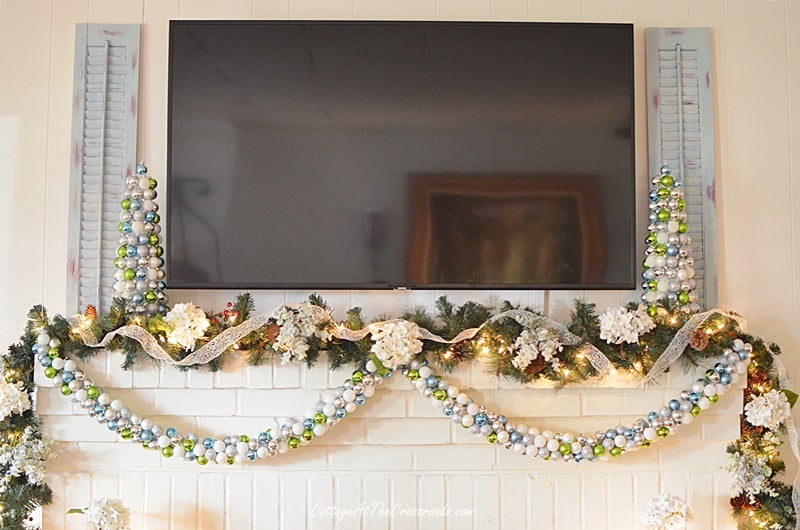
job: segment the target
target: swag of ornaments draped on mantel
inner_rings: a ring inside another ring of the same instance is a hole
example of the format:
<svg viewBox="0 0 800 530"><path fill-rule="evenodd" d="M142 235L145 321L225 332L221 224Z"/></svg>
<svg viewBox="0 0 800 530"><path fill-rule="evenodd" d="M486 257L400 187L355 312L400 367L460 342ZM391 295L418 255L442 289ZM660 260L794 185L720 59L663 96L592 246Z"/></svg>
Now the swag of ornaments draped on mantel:
<svg viewBox="0 0 800 530"><path fill-rule="evenodd" d="M402 376L451 421L484 440L526 457L556 462L586 463L615 459L672 436L716 404L741 377L747 377L740 438L728 446L733 511L744 528L788 529L797 526L792 487L777 480L785 466L777 452L785 434L795 435L790 408L798 398L789 388L777 346L745 333L739 316L719 310L698 313L681 183L665 167L652 181L646 256L643 265L642 303L597 312L594 305L576 299L569 323L557 323L531 310L510 305L493 308L471 301L457 307L445 298L438 299L433 313L414 307L394 319L367 323L358 307L351 309L338 321L320 296L255 316L252 296L242 293L220 313L209 313L191 304L167 305L155 178L140 164L135 175L127 177L120 219L113 306L101 315L90 305L82 315L50 317L41 305L30 310L23 337L0 360L3 376L0 385L0 504L3 528L33 527L28 515L51 501L44 464L51 455L51 442L43 438L32 402L35 391L33 372L37 365L60 389L62 395L122 440L201 466L257 463L303 448L356 413L389 377ZM289 418L278 428L222 435L182 432L142 416L96 384L79 364L104 348L122 351L126 370L148 356L183 369L219 370L231 356L244 356L251 366L274 361L315 365L324 357L332 370L347 371L343 383L295 418ZM650 383L675 364L702 373L658 410L644 412L633 424L599 426L594 432L563 433L517 423L446 381L448 373L476 360L493 373L521 383L549 380L557 387L601 379L611 372Z"/></svg>

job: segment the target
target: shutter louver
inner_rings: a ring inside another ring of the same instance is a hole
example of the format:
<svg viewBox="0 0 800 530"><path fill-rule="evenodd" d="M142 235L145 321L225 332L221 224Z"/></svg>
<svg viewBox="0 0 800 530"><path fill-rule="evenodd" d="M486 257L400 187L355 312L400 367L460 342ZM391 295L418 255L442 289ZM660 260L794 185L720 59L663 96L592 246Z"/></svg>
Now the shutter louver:
<svg viewBox="0 0 800 530"><path fill-rule="evenodd" d="M688 231L692 241L691 247L695 265L698 303L703 307L713 308L717 302L717 281L715 179L713 120L710 80L709 30L705 28L647 28L646 34L649 161L649 175L658 175L662 163L670 164L673 174L683 182L686 204Z"/></svg>
<svg viewBox="0 0 800 530"><path fill-rule="evenodd" d="M99 309L107 309L111 304L114 267L119 234L117 230L124 176L133 172L136 161L136 137L137 133L139 25L78 24L76 34L75 73L73 112L68 279L68 309L77 311L91 303Z"/></svg>

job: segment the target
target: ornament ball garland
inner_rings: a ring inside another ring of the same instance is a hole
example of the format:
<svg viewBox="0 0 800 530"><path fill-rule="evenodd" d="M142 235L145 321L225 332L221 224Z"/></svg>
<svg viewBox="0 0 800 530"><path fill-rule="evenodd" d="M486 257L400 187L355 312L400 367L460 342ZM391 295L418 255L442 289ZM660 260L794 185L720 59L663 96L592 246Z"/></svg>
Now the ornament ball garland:
<svg viewBox="0 0 800 530"><path fill-rule="evenodd" d="M62 342L49 334L44 320L33 349L47 377L60 387L61 394L72 400L121 438L161 452L164 457L178 456L202 465L207 463L230 464L272 457L307 444L353 412L373 395L377 386L394 373L375 354L366 362L364 370L357 370L340 386L309 410L304 417L288 419L276 432L266 430L255 435L230 435L217 439L191 433L183 435L173 428L164 428L134 413L99 387L81 371L73 360L64 358L59 347ZM504 416L487 410L433 371L424 357L412 360L409 365L400 365L396 368L446 416L470 432L521 454L546 460L573 462L605 460L649 445L674 433L679 426L691 423L696 416L716 402L747 370L753 346L737 338L722 353L722 360L658 411L653 411L629 426L622 425L589 434L555 433L513 424ZM409 357L403 352L395 352L402 358Z"/></svg>

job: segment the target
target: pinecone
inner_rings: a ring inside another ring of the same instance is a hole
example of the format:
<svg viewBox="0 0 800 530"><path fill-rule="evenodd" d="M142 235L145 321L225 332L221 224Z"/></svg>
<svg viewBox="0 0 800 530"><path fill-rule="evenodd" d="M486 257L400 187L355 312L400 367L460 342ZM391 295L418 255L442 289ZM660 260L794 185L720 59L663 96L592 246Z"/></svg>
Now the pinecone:
<svg viewBox="0 0 800 530"><path fill-rule="evenodd" d="M692 332L690 336L689 345L695 350L699 352L704 350L708 346L709 342L709 335L705 331L700 329L697 329Z"/></svg>
<svg viewBox="0 0 800 530"><path fill-rule="evenodd" d="M97 317L97 310L95 306L90 304L86 307L84 315L88 318L92 320L96 319Z"/></svg>
<svg viewBox="0 0 800 530"><path fill-rule="evenodd" d="M548 365L548 361L545 360L542 356L538 356L538 357L531 361L525 369L524 371L529 377L533 378L537 374L543 370Z"/></svg>
<svg viewBox="0 0 800 530"><path fill-rule="evenodd" d="M746 494L742 494L737 496L730 499L730 503L733 508L742 509L747 510L748 509L752 510L757 509L761 506L760 502L756 499L751 500Z"/></svg>
<svg viewBox="0 0 800 530"><path fill-rule="evenodd" d="M280 333L280 327L275 323L271 323L267 328L267 338L270 343L274 343Z"/></svg>

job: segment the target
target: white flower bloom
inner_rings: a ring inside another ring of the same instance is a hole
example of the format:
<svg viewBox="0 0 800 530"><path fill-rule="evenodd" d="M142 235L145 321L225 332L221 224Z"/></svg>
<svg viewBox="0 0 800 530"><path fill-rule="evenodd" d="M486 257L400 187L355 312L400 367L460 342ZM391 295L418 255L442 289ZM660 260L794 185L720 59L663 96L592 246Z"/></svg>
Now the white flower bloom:
<svg viewBox="0 0 800 530"><path fill-rule="evenodd" d="M4 380L0 380L0 422L13 414L20 414L29 409L31 405L28 394L22 381L13 382L7 382Z"/></svg>
<svg viewBox="0 0 800 530"><path fill-rule="evenodd" d="M689 520L691 519L691 515L689 507L685 500L674 495L666 494L653 499L643 510L641 518L643 524L647 530L674 530L685 529Z"/></svg>
<svg viewBox="0 0 800 530"><path fill-rule="evenodd" d="M96 530L125 530L129 529L130 521L130 510L124 505L120 499L101 498L91 503L88 507L83 510L91 529Z"/></svg>
<svg viewBox="0 0 800 530"><path fill-rule="evenodd" d="M517 368L524 371L530 364L530 363L541 355L544 360L550 363L553 369L558 369L560 362L556 356L558 352L562 351L563 347L557 340L550 338L551 333L547 328L540 327L533 330L527 328L523 330L517 338L514 344L514 348L515 356L512 360L512 364Z"/></svg>
<svg viewBox="0 0 800 530"><path fill-rule="evenodd" d="M316 336L324 342L329 340L332 336L329 330L329 325L332 320L331 315L322 308L309 302L293 306L284 304L277 309L273 314L276 324L280 327L280 331L273 346L275 350L282 353L282 363L298 362L305 359L310 346L308 340L311 336Z"/></svg>
<svg viewBox="0 0 800 530"><path fill-rule="evenodd" d="M783 422L790 418L791 412L791 407L785 394L774 389L766 393L755 397L745 406L745 413L747 421L752 425L757 426L764 426L771 430L778 429Z"/></svg>
<svg viewBox="0 0 800 530"><path fill-rule="evenodd" d="M736 452L729 455L729 462L725 469L729 472L732 481L731 489L734 496L745 494L752 499L760 493L766 493L774 497L777 493L768 486L767 481L774 473L768 464L768 456L761 454Z"/></svg>
<svg viewBox="0 0 800 530"><path fill-rule="evenodd" d="M370 332L374 343L371 350L380 360L385 367L393 369L400 365L407 364L423 349L422 333L419 327L413 322L399 320L383 322L378 326L372 326Z"/></svg>
<svg viewBox="0 0 800 530"><path fill-rule="evenodd" d="M176 305L165 315L165 320L170 329L167 333L167 338L168 342L182 346L188 351L195 347L195 341L203 337L210 324L203 310L191 303L181 303Z"/></svg>
<svg viewBox="0 0 800 530"><path fill-rule="evenodd" d="M25 430L19 443L15 445L4 444L0 449L0 467L4 468L4 476L9 477L15 477L25 474L30 485L42 485L45 475L45 463L52 455L50 448L51 444L35 437L35 430L29 426Z"/></svg>
<svg viewBox="0 0 800 530"><path fill-rule="evenodd" d="M600 315L600 337L611 344L634 343L638 343L639 336L655 328L655 323L647 313L645 305L641 305L634 311L628 311L623 307L611 308Z"/></svg>

